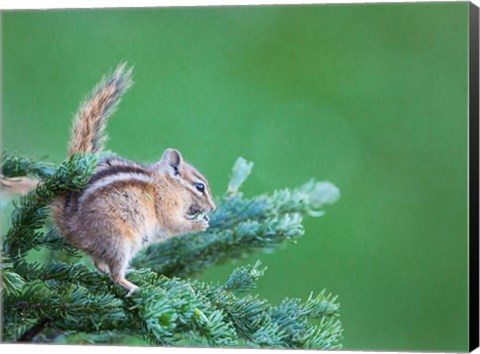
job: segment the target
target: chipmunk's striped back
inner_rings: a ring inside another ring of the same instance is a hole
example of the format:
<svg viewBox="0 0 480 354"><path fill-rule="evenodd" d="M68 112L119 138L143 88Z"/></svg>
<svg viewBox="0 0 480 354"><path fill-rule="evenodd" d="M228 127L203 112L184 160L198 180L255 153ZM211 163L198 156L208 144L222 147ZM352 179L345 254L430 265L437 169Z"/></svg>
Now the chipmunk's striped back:
<svg viewBox="0 0 480 354"><path fill-rule="evenodd" d="M154 182L150 171L147 167L135 162L116 157L109 157L98 162L95 172L90 178L86 186L81 191L70 191L65 196L62 212L68 214L78 211L79 206L90 199L102 193L104 189L110 188L114 188L128 184L132 185L145 184L153 184Z"/></svg>
<svg viewBox="0 0 480 354"><path fill-rule="evenodd" d="M132 85L131 76L132 68L127 69L125 64L120 64L114 72L114 73L106 77L95 87L90 96L82 103L73 123L72 136L69 146L68 153L68 157L78 152L87 153L96 153L102 151L107 139L104 132L108 118L114 111L122 95Z"/></svg>

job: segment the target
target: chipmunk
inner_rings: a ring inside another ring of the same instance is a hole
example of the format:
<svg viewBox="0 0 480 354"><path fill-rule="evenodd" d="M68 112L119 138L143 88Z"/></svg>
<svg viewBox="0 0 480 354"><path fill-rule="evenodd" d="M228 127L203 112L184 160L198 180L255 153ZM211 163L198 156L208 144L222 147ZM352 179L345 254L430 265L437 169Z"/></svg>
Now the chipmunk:
<svg viewBox="0 0 480 354"><path fill-rule="evenodd" d="M146 165L116 157L103 158L98 163L85 188L76 192L69 192L56 199L51 206L51 214L54 223L66 241L89 255L98 270L111 276L112 280L128 290L127 297L138 287L124 278L129 262L139 250L152 243L161 242L169 238L182 234L205 231L209 226L207 213L215 209L207 179L191 165L186 162L178 150L169 148L165 150L160 160L150 165ZM83 102L74 120L68 156L78 153L100 153L104 148L106 137L104 133L107 120L118 104L120 97L131 85L131 71L123 63L113 73L102 80L93 91L89 99Z"/></svg>

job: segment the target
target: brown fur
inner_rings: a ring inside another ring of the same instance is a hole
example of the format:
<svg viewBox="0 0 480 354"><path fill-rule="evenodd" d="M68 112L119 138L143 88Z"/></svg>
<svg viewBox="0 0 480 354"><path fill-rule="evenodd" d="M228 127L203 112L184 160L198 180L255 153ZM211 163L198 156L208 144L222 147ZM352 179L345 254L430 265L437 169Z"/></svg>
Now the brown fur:
<svg viewBox="0 0 480 354"><path fill-rule="evenodd" d="M115 282L129 290L128 295L138 287L124 279L129 262L140 249L151 243L163 241L171 237L187 233L205 231L208 227L208 217L199 218L194 215L199 212L206 213L215 208L207 181L195 168L184 161L180 153L174 149L166 149L159 162L148 166L144 166L135 162L117 158L111 158L100 161L87 186L81 191L68 193L56 200L51 206L52 218L62 236L70 243L88 254L99 271L109 274ZM129 72L122 65L111 77L104 80L95 90L91 98L83 104L75 120L69 155L79 152L101 152L105 139L102 135L104 130L107 116L111 113L111 107L119 100L119 94L114 92L119 82L129 82ZM204 193L200 192L196 186L197 182L204 184ZM121 77L127 73L128 78Z"/></svg>
<svg viewBox="0 0 480 354"><path fill-rule="evenodd" d="M74 120L72 131L72 138L69 145L69 157L77 152L90 153L95 153L103 150L106 140L104 133L107 120L114 111L120 100L120 96L131 86L131 69L126 69L126 64L120 64L112 75L103 79L93 91L90 97L83 102Z"/></svg>

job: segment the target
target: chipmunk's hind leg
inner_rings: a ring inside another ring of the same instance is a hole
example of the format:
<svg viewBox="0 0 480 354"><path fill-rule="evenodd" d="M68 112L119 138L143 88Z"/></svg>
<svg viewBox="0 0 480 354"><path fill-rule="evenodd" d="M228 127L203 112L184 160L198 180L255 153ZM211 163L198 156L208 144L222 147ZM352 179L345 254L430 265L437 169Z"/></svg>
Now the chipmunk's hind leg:
<svg viewBox="0 0 480 354"><path fill-rule="evenodd" d="M125 279L124 276L120 276L115 279L115 280L117 283L128 290L129 290L126 296L127 297L131 296L131 294L139 287Z"/></svg>
<svg viewBox="0 0 480 354"><path fill-rule="evenodd" d="M113 281L128 290L126 297L128 297L139 287L125 279L125 276L128 265L129 257L125 254L117 255L118 256L114 261L113 259L107 260L107 264L109 268L111 277L112 277Z"/></svg>

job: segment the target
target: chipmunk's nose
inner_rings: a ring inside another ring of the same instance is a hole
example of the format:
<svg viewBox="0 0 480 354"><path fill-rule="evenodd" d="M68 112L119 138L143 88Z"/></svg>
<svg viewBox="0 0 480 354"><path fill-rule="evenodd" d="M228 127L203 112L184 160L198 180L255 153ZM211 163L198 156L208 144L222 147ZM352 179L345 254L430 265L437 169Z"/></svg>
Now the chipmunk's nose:
<svg viewBox="0 0 480 354"><path fill-rule="evenodd" d="M210 212L213 212L216 208L216 207L215 203L212 202L210 206L211 207Z"/></svg>

